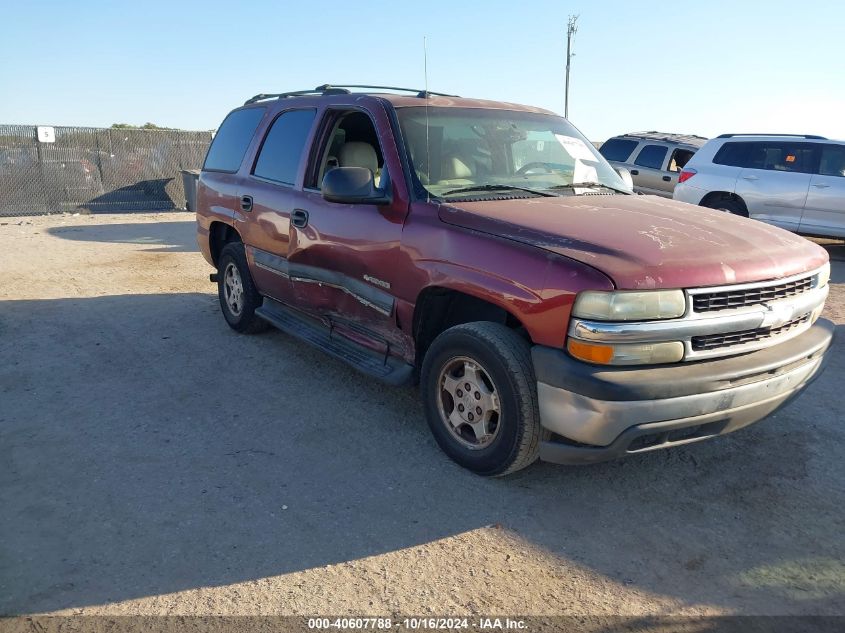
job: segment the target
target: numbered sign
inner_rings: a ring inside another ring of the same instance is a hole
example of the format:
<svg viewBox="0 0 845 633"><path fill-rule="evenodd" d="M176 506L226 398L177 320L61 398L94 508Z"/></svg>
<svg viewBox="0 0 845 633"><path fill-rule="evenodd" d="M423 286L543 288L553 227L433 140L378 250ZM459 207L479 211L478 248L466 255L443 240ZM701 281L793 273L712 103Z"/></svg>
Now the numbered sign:
<svg viewBox="0 0 845 633"><path fill-rule="evenodd" d="M39 142L48 143L55 143L55 131L54 127L50 126L37 126L37 136Z"/></svg>

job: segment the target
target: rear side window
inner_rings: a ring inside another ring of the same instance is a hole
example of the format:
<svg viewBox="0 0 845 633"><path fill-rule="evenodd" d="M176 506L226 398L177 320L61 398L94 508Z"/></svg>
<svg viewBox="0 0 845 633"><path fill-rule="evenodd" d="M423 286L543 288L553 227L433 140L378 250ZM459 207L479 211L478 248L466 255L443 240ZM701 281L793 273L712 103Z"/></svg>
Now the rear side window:
<svg viewBox="0 0 845 633"><path fill-rule="evenodd" d="M635 160L635 164L646 168L661 169L667 153L667 147L656 145L646 145L640 152Z"/></svg>
<svg viewBox="0 0 845 633"><path fill-rule="evenodd" d="M789 142L755 142L749 144L750 148L747 164L748 168L776 171L807 173L812 172L815 149L812 145Z"/></svg>
<svg viewBox="0 0 845 633"><path fill-rule="evenodd" d="M304 146L312 126L316 113L314 109L294 110L283 112L273 123L262 145L253 173L256 176L284 184L294 185Z"/></svg>
<svg viewBox="0 0 845 633"><path fill-rule="evenodd" d="M821 149L821 154L819 174L829 176L834 176L845 177L845 146L829 145L823 145Z"/></svg>
<svg viewBox="0 0 845 633"><path fill-rule="evenodd" d="M239 168L255 131L265 112L265 108L249 108L234 111L229 114L220 126L208 151L203 169L213 171L236 172Z"/></svg>
<svg viewBox="0 0 845 633"><path fill-rule="evenodd" d="M610 139L599 148L599 152L609 161L625 162L629 159L633 151L638 146L638 141L626 139Z"/></svg>

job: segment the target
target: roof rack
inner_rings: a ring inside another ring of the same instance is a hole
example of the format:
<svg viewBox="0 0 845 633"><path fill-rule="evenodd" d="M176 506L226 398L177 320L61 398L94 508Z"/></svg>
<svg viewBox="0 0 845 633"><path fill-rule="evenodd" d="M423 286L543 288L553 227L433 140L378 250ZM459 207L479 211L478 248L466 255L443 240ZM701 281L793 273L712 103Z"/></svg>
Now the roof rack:
<svg viewBox="0 0 845 633"><path fill-rule="evenodd" d="M415 89L404 88L389 86L365 85L340 85L324 84L312 90L304 90L279 93L261 93L247 100L243 105L247 105L261 101L271 99L281 99L290 97L305 96L325 96L341 94L351 94L351 89L357 89L369 91L376 90L384 90L415 93L418 98L427 98L432 95L438 96L457 97L458 95Z"/></svg>
<svg viewBox="0 0 845 633"><path fill-rule="evenodd" d="M793 134L786 134L778 133L774 134L760 133L729 133L720 135L716 138L730 138L738 136L752 136L775 137L790 137L820 140L829 140L825 137L817 135Z"/></svg>
<svg viewBox="0 0 845 633"><path fill-rule="evenodd" d="M700 145L709 139L696 135L688 135L672 133L666 133L654 131L645 131L643 132L636 132L624 134L624 136L649 140L653 140L671 142L684 142L696 145Z"/></svg>

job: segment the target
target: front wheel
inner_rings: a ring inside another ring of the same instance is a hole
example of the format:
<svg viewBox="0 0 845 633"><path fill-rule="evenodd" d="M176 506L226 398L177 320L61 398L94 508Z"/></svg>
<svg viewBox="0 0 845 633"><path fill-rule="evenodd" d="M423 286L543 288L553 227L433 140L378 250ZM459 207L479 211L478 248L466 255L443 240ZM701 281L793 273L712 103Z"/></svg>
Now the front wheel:
<svg viewBox="0 0 845 633"><path fill-rule="evenodd" d="M476 322L453 327L438 336L426 354L421 373L421 387L428 424L442 450L460 465L480 475L497 476L509 474L532 464L538 457L540 440L543 433L539 420L535 377L528 342L512 330L500 324L488 322Z"/></svg>

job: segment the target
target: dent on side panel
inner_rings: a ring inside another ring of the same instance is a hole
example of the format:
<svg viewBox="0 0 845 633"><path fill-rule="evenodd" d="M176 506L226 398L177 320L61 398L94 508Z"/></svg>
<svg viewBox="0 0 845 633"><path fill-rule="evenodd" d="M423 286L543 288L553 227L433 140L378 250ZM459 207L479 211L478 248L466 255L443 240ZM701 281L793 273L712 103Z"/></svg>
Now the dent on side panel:
<svg viewBox="0 0 845 633"><path fill-rule="evenodd" d="M565 340L569 311L576 292L586 289L610 289L614 286L606 276L586 265L526 244L445 224L439 221L435 211L420 202L412 211L403 236L403 244L414 261L419 289L429 286L445 287L463 292L502 307L524 325L535 344L561 347Z"/></svg>
<svg viewBox="0 0 845 633"><path fill-rule="evenodd" d="M550 265L541 296L547 307L546 316L548 320L547 327L556 334L552 343L544 343L556 347L563 347L573 304L577 293L588 290L613 290L615 286L610 278L600 271L580 262L561 256L549 254Z"/></svg>

